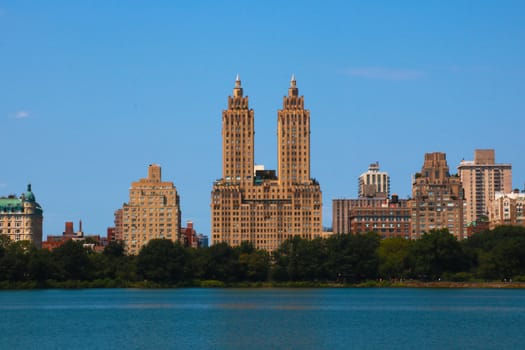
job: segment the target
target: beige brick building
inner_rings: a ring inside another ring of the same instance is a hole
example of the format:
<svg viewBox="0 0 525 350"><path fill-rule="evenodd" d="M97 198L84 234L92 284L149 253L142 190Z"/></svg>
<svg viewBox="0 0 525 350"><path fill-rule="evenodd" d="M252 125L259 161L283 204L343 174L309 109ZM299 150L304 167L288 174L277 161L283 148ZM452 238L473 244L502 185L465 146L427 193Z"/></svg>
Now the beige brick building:
<svg viewBox="0 0 525 350"><path fill-rule="evenodd" d="M412 212L412 239L418 239L424 233L434 229L448 228L449 232L459 240L467 238L464 214L464 210L465 202L460 178L456 175L450 175L445 153L437 152L425 154L425 159L421 172L416 174L414 177L412 188L412 198L409 204Z"/></svg>
<svg viewBox="0 0 525 350"><path fill-rule="evenodd" d="M13 195L0 198L0 235L5 235L9 237L11 241L31 241L36 247L40 248L42 243L43 227L43 211L41 207L37 202L34 194L31 189L31 185L29 184L25 193L18 198Z"/></svg>
<svg viewBox="0 0 525 350"><path fill-rule="evenodd" d="M490 228L492 229L501 225L506 225L525 226L525 218L524 214L525 200L525 193L521 193L517 190L510 193L497 192L489 204L489 212Z"/></svg>
<svg viewBox="0 0 525 350"><path fill-rule="evenodd" d="M488 217L489 208L489 204L494 198L496 192L510 193L512 190L512 171L511 164L495 164L495 151L492 149L479 149L474 151L474 161L461 161L458 167L458 173L461 179L463 186L467 205L466 210L466 219L468 224L478 220L483 217Z"/></svg>
<svg viewBox="0 0 525 350"><path fill-rule="evenodd" d="M248 97L244 95L240 80L237 76L232 96L228 97L228 109L222 112L222 135L223 167L222 178L215 181L211 196L212 229L212 243L225 242L235 247L243 241L250 241L258 248L274 251L284 240L297 235L310 240L322 234L322 196L319 183L310 177L310 115L308 110L304 109L304 96L299 96L296 80L292 77L288 93L283 99L283 108L278 111L277 125L278 147L278 177L274 170L255 170L254 163L254 110L249 108Z"/></svg>
<svg viewBox="0 0 525 350"><path fill-rule="evenodd" d="M130 195L129 202L124 204L122 209L116 211L115 216L116 232L121 236L128 254L137 254L144 245L148 243L151 239L162 238L174 241L179 241L181 217L179 198L176 188L172 182L164 182L161 178L161 166L154 164L149 166L148 171L148 177L132 183L129 191Z"/></svg>

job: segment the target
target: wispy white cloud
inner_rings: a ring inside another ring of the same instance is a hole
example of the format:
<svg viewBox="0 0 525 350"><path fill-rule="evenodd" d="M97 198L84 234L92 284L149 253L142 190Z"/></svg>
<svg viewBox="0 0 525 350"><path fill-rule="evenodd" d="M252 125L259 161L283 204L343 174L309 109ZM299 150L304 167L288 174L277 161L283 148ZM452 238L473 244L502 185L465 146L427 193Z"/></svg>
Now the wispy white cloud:
<svg viewBox="0 0 525 350"><path fill-rule="evenodd" d="M25 110L20 110L11 115L16 119L25 119L29 117L30 115L29 111Z"/></svg>
<svg viewBox="0 0 525 350"><path fill-rule="evenodd" d="M344 74L346 75L359 77L371 79L394 80L412 80L419 79L425 76L426 74L423 70L407 69L400 69L381 67L355 67L344 70Z"/></svg>
<svg viewBox="0 0 525 350"><path fill-rule="evenodd" d="M7 187L7 184L3 183L0 183L0 188L4 188Z"/></svg>

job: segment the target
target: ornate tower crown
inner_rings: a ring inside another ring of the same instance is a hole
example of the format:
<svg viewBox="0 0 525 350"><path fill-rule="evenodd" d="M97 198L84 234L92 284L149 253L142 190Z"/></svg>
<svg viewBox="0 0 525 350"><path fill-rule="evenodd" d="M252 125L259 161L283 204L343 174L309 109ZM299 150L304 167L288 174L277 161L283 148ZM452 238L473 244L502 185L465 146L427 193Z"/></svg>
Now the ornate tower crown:
<svg viewBox="0 0 525 350"><path fill-rule="evenodd" d="M241 86L241 81L239 77L239 75L238 73L236 77L235 86L233 92L233 96L236 97L242 97L243 95L243 90Z"/></svg>

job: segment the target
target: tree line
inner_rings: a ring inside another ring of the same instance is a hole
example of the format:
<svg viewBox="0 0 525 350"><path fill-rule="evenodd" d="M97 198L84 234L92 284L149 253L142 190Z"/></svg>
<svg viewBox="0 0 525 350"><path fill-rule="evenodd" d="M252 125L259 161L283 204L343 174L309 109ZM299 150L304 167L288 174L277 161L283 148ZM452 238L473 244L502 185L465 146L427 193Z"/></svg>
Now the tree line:
<svg viewBox="0 0 525 350"><path fill-rule="evenodd" d="M410 279L425 281L447 280L452 281L525 281L525 227L502 226L473 235L468 240L458 241L445 229L431 231L418 240L408 240L401 238L380 239L379 235L373 232L357 235L334 235L325 239L308 240L296 237L283 242L277 250L272 253L257 249L250 243L244 241L239 247L231 247L224 243L197 249L184 247L169 240L155 239L142 248L137 256L126 256L122 243L112 242L100 254L83 247L82 243L69 241L52 251L36 248L27 241L12 242L5 236L0 236L0 288L91 287L182 286L213 286L266 283L283 284L290 283L323 284L355 284L373 280L396 281Z"/></svg>

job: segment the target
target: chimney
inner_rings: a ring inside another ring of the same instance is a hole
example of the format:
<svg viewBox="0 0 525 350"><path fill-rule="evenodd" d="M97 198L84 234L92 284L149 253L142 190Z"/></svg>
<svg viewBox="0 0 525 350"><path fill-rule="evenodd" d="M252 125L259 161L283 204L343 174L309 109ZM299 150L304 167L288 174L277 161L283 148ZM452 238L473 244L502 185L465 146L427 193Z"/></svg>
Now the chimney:
<svg viewBox="0 0 525 350"><path fill-rule="evenodd" d="M396 204L399 202L399 199L397 194L393 194L391 198L391 203Z"/></svg>
<svg viewBox="0 0 525 350"><path fill-rule="evenodd" d="M64 235L73 235L74 233L74 226L73 222L65 222L65 228Z"/></svg>

